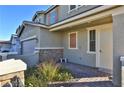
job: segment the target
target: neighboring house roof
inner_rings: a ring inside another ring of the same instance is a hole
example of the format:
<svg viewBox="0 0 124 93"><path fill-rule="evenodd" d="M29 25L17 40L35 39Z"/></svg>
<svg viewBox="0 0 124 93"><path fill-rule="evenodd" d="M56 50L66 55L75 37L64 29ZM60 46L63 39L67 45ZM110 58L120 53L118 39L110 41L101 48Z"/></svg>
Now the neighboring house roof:
<svg viewBox="0 0 124 93"><path fill-rule="evenodd" d="M0 40L0 44L10 44L10 41L8 41Z"/></svg>
<svg viewBox="0 0 124 93"><path fill-rule="evenodd" d="M16 34L12 34L10 40L11 43L12 39L12 38L17 37L19 36Z"/></svg>

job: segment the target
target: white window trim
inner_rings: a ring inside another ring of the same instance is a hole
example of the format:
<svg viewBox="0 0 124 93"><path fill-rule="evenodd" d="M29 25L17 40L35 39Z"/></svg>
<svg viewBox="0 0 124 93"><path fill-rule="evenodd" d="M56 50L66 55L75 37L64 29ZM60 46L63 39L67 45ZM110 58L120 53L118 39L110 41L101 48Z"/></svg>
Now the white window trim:
<svg viewBox="0 0 124 93"><path fill-rule="evenodd" d="M68 34L68 49L78 49L78 32L71 32L69 33ZM71 33L76 33L76 48L70 48L70 34L73 34Z"/></svg>
<svg viewBox="0 0 124 93"><path fill-rule="evenodd" d="M94 53L94 51L90 51L90 44L89 39L90 41L90 34L89 36L90 31L95 30L95 34L96 34L95 37L97 35L96 32L96 29L88 29L87 32L88 30L87 37L87 53L90 54L96 54L96 50ZM97 38L95 38L95 39L96 39ZM96 40L95 41L96 43ZM96 45L95 44L95 46L96 46Z"/></svg>
<svg viewBox="0 0 124 93"><path fill-rule="evenodd" d="M76 4L76 8L75 8L71 10L70 9L70 5L68 5L68 13L72 12L73 11L78 9L78 6Z"/></svg>
<svg viewBox="0 0 124 93"><path fill-rule="evenodd" d="M82 8L80 7L85 6L87 5L80 5L82 6L78 6L78 8Z"/></svg>
<svg viewBox="0 0 124 93"><path fill-rule="evenodd" d="M68 5L68 13L73 12L71 11L77 10L83 6L85 5L78 6L78 5L75 6L77 7L71 10L70 9L70 5Z"/></svg>

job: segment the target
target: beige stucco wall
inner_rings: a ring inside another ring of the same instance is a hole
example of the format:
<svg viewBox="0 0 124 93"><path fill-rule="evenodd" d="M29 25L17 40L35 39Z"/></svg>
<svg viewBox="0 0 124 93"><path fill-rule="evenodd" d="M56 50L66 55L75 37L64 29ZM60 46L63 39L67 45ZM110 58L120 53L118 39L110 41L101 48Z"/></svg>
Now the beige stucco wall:
<svg viewBox="0 0 124 93"><path fill-rule="evenodd" d="M40 30L39 41L40 39L39 43L40 41L40 47L44 47L42 48L47 47L62 47L63 46L62 43L62 33L58 31L59 32L51 32L46 29L40 28L41 32Z"/></svg>
<svg viewBox="0 0 124 93"><path fill-rule="evenodd" d="M28 38L36 36L36 38L38 41L37 43L36 41L36 47L39 47L40 46L40 42L39 44L40 40L39 39L40 31L40 27L29 25L25 25L25 27L23 31L22 32L22 33L19 38L20 38L20 42L21 41ZM21 43L22 45L22 42Z"/></svg>
<svg viewBox="0 0 124 93"><path fill-rule="evenodd" d="M87 30L84 28L77 29L73 30L75 28L72 28L72 29L64 31L63 32L63 39L64 53L64 57L68 59L69 62L75 63L79 64L86 65L94 67L96 66L96 58L95 54L88 54L87 51L87 42L88 44L87 39ZM69 40L68 33L71 32L77 32L78 34L78 39L77 37L78 41L78 49L68 49L68 38Z"/></svg>
<svg viewBox="0 0 124 93"><path fill-rule="evenodd" d="M25 25L25 27L23 31L22 32L21 37L20 35L20 40L25 39L27 38L35 35L38 36L38 31L40 31L40 28L35 26L29 25Z"/></svg>
<svg viewBox="0 0 124 93"><path fill-rule="evenodd" d="M124 12L123 14L113 15L113 47L114 45L113 50L113 69L114 67L113 72L113 83L116 85L121 86L121 63L119 59L120 56L124 55Z"/></svg>

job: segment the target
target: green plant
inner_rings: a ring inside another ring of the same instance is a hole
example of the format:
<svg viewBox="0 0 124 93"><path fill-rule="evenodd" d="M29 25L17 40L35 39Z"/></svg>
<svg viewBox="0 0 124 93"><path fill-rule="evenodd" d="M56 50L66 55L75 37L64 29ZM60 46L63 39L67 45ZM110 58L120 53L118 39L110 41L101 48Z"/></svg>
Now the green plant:
<svg viewBox="0 0 124 93"><path fill-rule="evenodd" d="M47 86L47 83L46 82L41 79L43 78L38 78L34 75L30 75L32 76L26 78L25 83L26 86L31 87L43 87Z"/></svg>
<svg viewBox="0 0 124 93"><path fill-rule="evenodd" d="M73 77L70 71L67 69L63 67L62 66L59 70L59 71L55 78L55 81L67 81L71 79L73 79Z"/></svg>
<svg viewBox="0 0 124 93"><path fill-rule="evenodd" d="M47 82L44 81L42 75L39 71L37 67L30 67L32 68L28 68L25 72L25 83L26 87L40 87L47 86Z"/></svg>
<svg viewBox="0 0 124 93"><path fill-rule="evenodd" d="M60 66L58 65L60 64L57 64L53 61L48 61L46 62L42 62L44 63L40 64L39 68L38 68L42 75L45 81L50 82L54 81L54 79L56 75L57 74L58 74Z"/></svg>
<svg viewBox="0 0 124 93"><path fill-rule="evenodd" d="M26 76L25 81L26 86L33 87L42 87L46 86L50 83L54 82L55 81L67 81L73 78L73 77L70 71L62 66L59 65L61 64L58 64L51 60L52 61L47 61L40 64L36 67L28 68L26 72L25 70L25 78Z"/></svg>
<svg viewBox="0 0 124 93"><path fill-rule="evenodd" d="M35 67L29 67L25 72L25 77L31 76L32 75L36 73L37 72L37 68Z"/></svg>

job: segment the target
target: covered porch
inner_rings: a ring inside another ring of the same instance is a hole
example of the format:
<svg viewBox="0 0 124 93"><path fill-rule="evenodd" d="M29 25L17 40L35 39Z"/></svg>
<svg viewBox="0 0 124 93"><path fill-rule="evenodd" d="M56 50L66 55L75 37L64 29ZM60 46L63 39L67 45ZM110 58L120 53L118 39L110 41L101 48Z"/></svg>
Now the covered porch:
<svg viewBox="0 0 124 93"><path fill-rule="evenodd" d="M123 46L124 48L123 41L124 43L123 35L124 31L123 30L124 27L122 25L123 23L124 13L120 11L123 11L124 7L117 7L115 8L109 9L105 11L100 12L89 16L83 17L79 19L54 27L50 29L51 33L53 31L62 32L63 38L64 56L65 57L69 59L69 62L76 63L76 64L85 65L98 68L102 71L111 73L113 76L113 84L117 86L121 86L121 66L122 66L120 61L119 58L122 55L124 55ZM79 37L78 40L77 45L78 43L78 49L74 50L70 50L68 47L68 37L67 33L72 32L74 31L78 32ZM87 51L88 47L88 36L87 34L89 33L88 30L96 30L96 34L95 41L96 39L95 46L95 53L87 53L90 51ZM80 38L83 37L85 38ZM81 33L82 32L84 33ZM81 41L82 40L84 41Z"/></svg>

